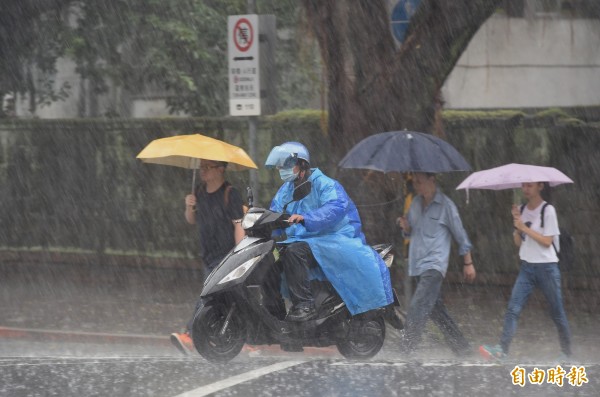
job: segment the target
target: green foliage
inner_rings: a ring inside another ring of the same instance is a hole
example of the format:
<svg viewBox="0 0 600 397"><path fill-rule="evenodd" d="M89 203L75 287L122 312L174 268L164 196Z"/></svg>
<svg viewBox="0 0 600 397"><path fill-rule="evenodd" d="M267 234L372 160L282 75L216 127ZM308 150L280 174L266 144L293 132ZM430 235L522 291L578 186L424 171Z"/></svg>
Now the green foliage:
<svg viewBox="0 0 600 397"><path fill-rule="evenodd" d="M0 99L6 94L13 94L29 92L35 94L37 102L31 102L31 107L41 104L62 99L67 95L70 89L68 85L56 87L51 77L55 72L55 59L62 54L67 46L69 33L66 25L65 12L70 0L3 0L0 6ZM0 118L3 114L4 109L0 108Z"/></svg>
<svg viewBox="0 0 600 397"><path fill-rule="evenodd" d="M323 138L327 130L327 113L319 110L295 109L286 111L280 112L272 116L267 117L268 124L273 131L287 131L292 133L301 134L301 131L316 131L320 133L317 135Z"/></svg>
<svg viewBox="0 0 600 397"><path fill-rule="evenodd" d="M470 120L479 119L511 119L515 117L525 117L525 112L518 110L496 110L488 111L480 110L474 111L452 110L444 110L443 115L444 119L448 121Z"/></svg>
<svg viewBox="0 0 600 397"><path fill-rule="evenodd" d="M585 124L584 121L579 119L571 114L567 110L559 108L552 108L544 110L538 112L531 117L530 124L540 126L546 126L555 124L558 125L570 126L575 127L580 126Z"/></svg>
<svg viewBox="0 0 600 397"><path fill-rule="evenodd" d="M0 122L0 218L0 250L37 250L81 253L96 252L105 255L124 255L131 254L182 257L193 257L197 250L197 230L184 222L182 215L183 198L190 188L191 176L189 170L139 162L135 157L153 138L198 132L248 148L247 126L237 118L212 118L25 120L13 119ZM447 138L465 157L476 171L511 162L545 164L557 167L575 180L575 185L556 188L552 200L569 215L560 220L582 240L593 237L600 190L595 163L600 137L600 124L587 123L584 128L571 128L558 119L549 127L528 126L524 117L515 125L512 118L497 120L492 117L497 112L480 112L483 128L466 118L447 126ZM441 181L445 192L452 197L460 208L464 223L481 258L482 271L513 272L515 251L505 249L510 243L512 224L506 212L513 199L511 192L476 190L470 192L471 202L466 206L464 192L455 192L455 188L467 175L463 173L449 173ZM294 110L258 119L258 153L254 159L259 166L259 195L255 191L257 203L267 205L281 183L278 174L261 166L271 148L288 140L300 140L309 147L313 163L335 178L336 165L332 160L331 149L320 128L320 111ZM377 230L393 230L379 207L361 206L360 210L366 236L373 240ZM383 182L364 184L361 172L345 171L347 180L344 185L357 204L365 203L357 192ZM596 246L581 247L581 271L598 271ZM228 179L244 193L249 180L249 171L228 172Z"/></svg>
<svg viewBox="0 0 600 397"><path fill-rule="evenodd" d="M268 117L267 119L273 122L287 122L293 120L297 122L307 122L311 123L320 121L323 116L327 117L327 112L322 112L321 110L307 109L290 109L292 110L281 111L274 115Z"/></svg>
<svg viewBox="0 0 600 397"><path fill-rule="evenodd" d="M220 116L227 113L228 88L227 73L227 15L247 14L247 2L243 0L114 0L110 1L42 0L6 0L0 9L0 96L8 92L22 92L35 89L40 103L48 103L65 98L70 92L70 86L55 87L54 79L56 58L67 56L75 60L78 74L91 82L92 95L105 93L110 83L124 88L130 93L148 96L165 95L171 112L185 112L193 116L204 115ZM271 0L258 0L256 13L274 14L283 33L276 50L279 108L306 106L308 98L312 98L321 73L316 45L308 34L297 40L295 34L300 16L297 3ZM37 70L42 71L37 82L33 77Z"/></svg>
<svg viewBox="0 0 600 397"><path fill-rule="evenodd" d="M226 71L226 11L233 11L230 2L207 2L191 0L152 1L136 0L122 0L109 2L85 2L72 41L73 53L78 65L78 71L82 76L93 80L96 93L101 93L106 88L105 83L109 80L134 92L143 92L144 88L154 85L168 90L173 96L168 97L168 105L172 111L185 111L192 115L205 114L223 114L225 109L224 98L227 86Z"/></svg>
<svg viewBox="0 0 600 397"><path fill-rule="evenodd" d="M557 124L565 126L570 126L575 127L582 126L586 124L585 122L577 118L573 117L567 117L569 118L560 119Z"/></svg>
<svg viewBox="0 0 600 397"><path fill-rule="evenodd" d="M539 112L534 115L535 118L549 118L554 119L567 118L571 117L565 110L558 108L549 108L551 109L546 109Z"/></svg>

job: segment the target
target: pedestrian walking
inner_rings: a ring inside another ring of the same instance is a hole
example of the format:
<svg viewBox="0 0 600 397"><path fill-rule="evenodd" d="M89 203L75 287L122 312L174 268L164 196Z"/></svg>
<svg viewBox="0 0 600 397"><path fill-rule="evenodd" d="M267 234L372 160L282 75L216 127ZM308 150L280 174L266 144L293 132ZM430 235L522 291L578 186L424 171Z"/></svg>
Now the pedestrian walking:
<svg viewBox="0 0 600 397"><path fill-rule="evenodd" d="M456 206L438 187L435 174L418 172L413 175L413 186L417 196L413 199L407 217L399 217L397 221L405 237L410 239L408 259L410 276L416 280L416 287L409 306L406 319L405 334L401 344L401 353L409 355L414 352L421 340L422 333L429 318L439 327L452 351L458 355L467 355L470 351L470 345L448 312L442 300L441 285L447 271L452 237L458 243L458 252L463 258L463 276L467 282L472 282L477 277L471 254L472 245L465 231Z"/></svg>
<svg viewBox="0 0 600 397"><path fill-rule="evenodd" d="M234 246L241 241L245 234L239 221L243 215L243 202L240 194L225 178L226 162L203 160L200 169L200 178L203 183L196 192L185 197L185 219L190 224L198 225L199 232L200 254L202 259L203 279L214 269ZM171 333L171 342L184 354L194 350L193 343L190 335L193 319L193 314L185 329L182 333ZM195 313L197 311L200 301L197 301Z"/></svg>
<svg viewBox="0 0 600 397"><path fill-rule="evenodd" d="M519 248L520 270L512 290L505 317L499 345L482 345L479 349L481 355L487 359L498 360L504 359L509 352L510 345L517 329L517 323L520 315L532 292L537 288L541 290L549 304L549 313L557 328L562 354L568 358L571 354L571 335L568 321L563 304L561 288L561 276L558 264L558 258L557 254L560 250L559 239L560 232L555 208L544 200L542 196L543 189L548 189L548 185L542 182L530 182L521 184L523 195L527 201L526 205L521 206L513 205L511 211L514 228L513 236L514 244Z"/></svg>

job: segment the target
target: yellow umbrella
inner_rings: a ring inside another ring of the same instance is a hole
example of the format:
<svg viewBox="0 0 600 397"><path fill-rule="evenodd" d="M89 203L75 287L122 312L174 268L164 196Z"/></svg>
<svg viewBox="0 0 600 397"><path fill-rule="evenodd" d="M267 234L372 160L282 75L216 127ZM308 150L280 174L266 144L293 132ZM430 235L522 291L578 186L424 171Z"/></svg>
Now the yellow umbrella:
<svg viewBox="0 0 600 397"><path fill-rule="evenodd" d="M228 168L235 171L252 168L257 169L258 167L243 149L220 140L198 134L193 134L189 135L181 135L157 139L149 143L136 157L144 162L174 166L197 170L200 166L201 160L225 161L229 163ZM193 176L192 189L195 182L195 170Z"/></svg>

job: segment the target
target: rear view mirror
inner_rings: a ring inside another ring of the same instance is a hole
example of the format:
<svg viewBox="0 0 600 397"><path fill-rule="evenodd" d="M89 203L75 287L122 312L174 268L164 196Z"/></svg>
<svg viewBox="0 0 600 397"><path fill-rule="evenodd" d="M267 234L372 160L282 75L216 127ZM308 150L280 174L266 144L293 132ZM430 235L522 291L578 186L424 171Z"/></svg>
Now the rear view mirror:
<svg viewBox="0 0 600 397"><path fill-rule="evenodd" d="M293 193L292 200L285 204L283 208L283 210L284 214L286 210L288 205L293 202L298 201L302 199L308 195L310 193L312 185L310 181L306 181L295 187Z"/></svg>
<svg viewBox="0 0 600 397"><path fill-rule="evenodd" d="M293 201L298 201L302 199L308 195L310 193L312 185L310 181L307 180L296 187L294 188L293 195Z"/></svg>
<svg viewBox="0 0 600 397"><path fill-rule="evenodd" d="M253 192L251 187L249 185L247 188L247 197L248 207L251 208L253 207Z"/></svg>

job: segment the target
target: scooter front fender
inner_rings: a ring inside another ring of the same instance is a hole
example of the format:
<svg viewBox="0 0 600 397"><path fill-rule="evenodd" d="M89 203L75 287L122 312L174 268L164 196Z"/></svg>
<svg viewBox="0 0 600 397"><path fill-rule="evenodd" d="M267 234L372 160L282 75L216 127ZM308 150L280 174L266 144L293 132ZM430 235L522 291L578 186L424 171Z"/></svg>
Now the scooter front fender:
<svg viewBox="0 0 600 397"><path fill-rule="evenodd" d="M202 298L222 291L228 289L232 289L243 284L246 280L255 270L257 266L263 266L272 264L274 260L273 256L274 240L256 240L242 247L235 247L228 255L211 273L205 282L201 295ZM250 267L242 269L242 265L249 263L249 261L254 261ZM272 258L265 258L270 254ZM229 276L230 280L225 280ZM236 270L239 274L235 274ZM231 278L232 274L235 277Z"/></svg>

